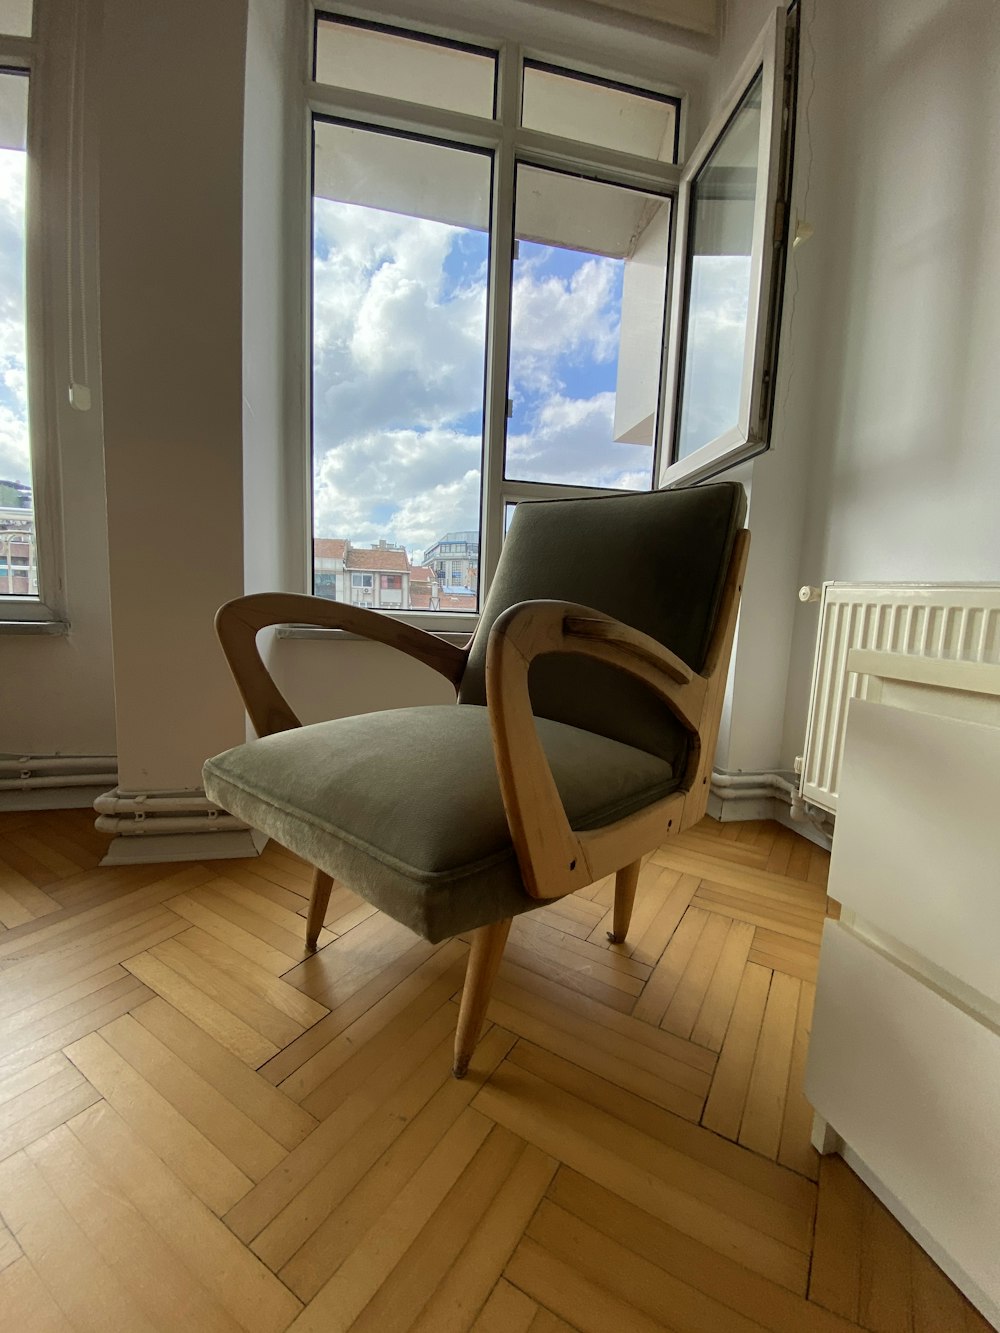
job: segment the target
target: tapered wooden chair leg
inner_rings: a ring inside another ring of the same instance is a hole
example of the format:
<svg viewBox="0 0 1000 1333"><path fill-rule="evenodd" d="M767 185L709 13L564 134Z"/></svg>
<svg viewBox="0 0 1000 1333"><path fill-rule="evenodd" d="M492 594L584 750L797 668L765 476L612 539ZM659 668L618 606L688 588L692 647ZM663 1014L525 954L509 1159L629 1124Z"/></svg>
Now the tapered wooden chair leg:
<svg viewBox="0 0 1000 1333"><path fill-rule="evenodd" d="M307 919L306 936L307 947L311 951L316 951L319 933L322 928L330 897L333 882L332 877L317 867L314 871L311 896Z"/></svg>
<svg viewBox="0 0 1000 1333"><path fill-rule="evenodd" d="M468 961L457 1026L453 1072L456 1078L464 1078L479 1037L495 978L502 956L511 924L511 918L475 930L472 934L471 950Z"/></svg>
<svg viewBox="0 0 1000 1333"><path fill-rule="evenodd" d="M613 943L623 943L626 937L631 917L642 860L638 860L616 872L613 923L613 930L608 933L608 939Z"/></svg>

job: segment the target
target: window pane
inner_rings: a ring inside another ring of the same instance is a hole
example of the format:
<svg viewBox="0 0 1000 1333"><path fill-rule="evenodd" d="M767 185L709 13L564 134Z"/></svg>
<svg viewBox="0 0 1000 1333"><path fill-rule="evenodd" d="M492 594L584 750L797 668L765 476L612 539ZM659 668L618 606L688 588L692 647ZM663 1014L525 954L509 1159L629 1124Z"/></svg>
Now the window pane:
<svg viewBox="0 0 1000 1333"><path fill-rule="evenodd" d="M315 78L317 82L489 118L494 114L496 54L475 48L418 37L376 27L324 18L317 21L315 55Z"/></svg>
<svg viewBox="0 0 1000 1333"><path fill-rule="evenodd" d="M686 307L685 350L677 439L677 458L684 458L739 424L752 270L752 248L761 117L762 76L758 75L716 146L693 182L691 196L690 266Z"/></svg>
<svg viewBox="0 0 1000 1333"><path fill-rule="evenodd" d="M377 608L476 611L477 603L491 167L489 155L364 128L316 121L314 141L313 356L314 586L318 594ZM460 571L464 581L442 586L438 576Z"/></svg>
<svg viewBox="0 0 1000 1333"><path fill-rule="evenodd" d="M640 192L522 165L518 170L515 215L517 245L513 281L509 395L513 405L507 433L505 474L511 480L642 490L650 488L660 382L670 218L669 201Z"/></svg>
<svg viewBox="0 0 1000 1333"><path fill-rule="evenodd" d="M0 72L0 595L37 595L37 571L27 391L25 304L25 227L26 135L28 78L18 73Z"/></svg>
<svg viewBox="0 0 1000 1333"><path fill-rule="evenodd" d="M527 61L524 67L522 121L523 127L552 133L578 141L627 152L666 162L676 162L677 113L679 104L676 99L634 89Z"/></svg>
<svg viewBox="0 0 1000 1333"><path fill-rule="evenodd" d="M6 35L30 37L32 32L33 0L0 0L0 33Z"/></svg>

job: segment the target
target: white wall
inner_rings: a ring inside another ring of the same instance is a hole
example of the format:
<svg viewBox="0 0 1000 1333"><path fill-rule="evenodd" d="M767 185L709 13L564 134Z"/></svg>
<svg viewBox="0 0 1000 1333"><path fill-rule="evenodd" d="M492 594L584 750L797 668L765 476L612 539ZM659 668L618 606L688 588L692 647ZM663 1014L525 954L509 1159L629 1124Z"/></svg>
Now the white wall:
<svg viewBox="0 0 1000 1333"><path fill-rule="evenodd" d="M813 38L803 64L815 63L815 93L809 108L810 192L808 211L817 235L800 253L809 266L809 295L795 351L800 396L795 428L810 456L799 581L848 580L1000 581L1000 446L1000 226L1000 7L992 0L825 0L808 2ZM783 752L786 759L801 750L815 623L814 607L798 613L789 673ZM809 403L801 400L801 380L809 382Z"/></svg>
<svg viewBox="0 0 1000 1333"><path fill-rule="evenodd" d="M215 641L212 623L215 609L243 589L242 469L242 157L246 0L203 4L201 0L104 0L103 68L94 92L101 110L100 215L101 336L112 617L120 785L123 790L197 789L204 758L243 739L243 710Z"/></svg>

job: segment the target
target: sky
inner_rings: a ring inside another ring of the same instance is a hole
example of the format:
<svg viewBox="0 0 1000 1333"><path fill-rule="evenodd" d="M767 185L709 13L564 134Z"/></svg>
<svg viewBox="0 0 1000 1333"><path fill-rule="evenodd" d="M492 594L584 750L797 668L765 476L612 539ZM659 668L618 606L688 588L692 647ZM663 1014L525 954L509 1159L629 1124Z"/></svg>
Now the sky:
<svg viewBox="0 0 1000 1333"><path fill-rule="evenodd" d="M317 197L314 215L314 521L316 536L348 537L359 545L385 538L405 546L414 559L447 531L479 528L488 246L485 233ZM521 479L628 488L650 486L651 454L649 447L612 444L623 262L524 242L514 269L510 393L515 409L508 428L508 477Z"/></svg>
<svg viewBox="0 0 1000 1333"><path fill-rule="evenodd" d="M0 479L30 483L31 477L27 409L27 390L25 344L24 267L24 198L26 153L15 149L0 149Z"/></svg>

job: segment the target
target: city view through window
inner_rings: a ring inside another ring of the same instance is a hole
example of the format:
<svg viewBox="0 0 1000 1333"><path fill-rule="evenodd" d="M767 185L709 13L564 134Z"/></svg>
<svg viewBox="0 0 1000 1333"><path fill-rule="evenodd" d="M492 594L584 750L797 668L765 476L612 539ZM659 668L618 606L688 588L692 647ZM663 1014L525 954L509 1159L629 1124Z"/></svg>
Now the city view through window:
<svg viewBox="0 0 1000 1333"><path fill-rule="evenodd" d="M27 393L25 302L25 198L26 158L24 135L27 113L28 78L4 71L0 75L0 596L37 596L37 570Z"/></svg>

